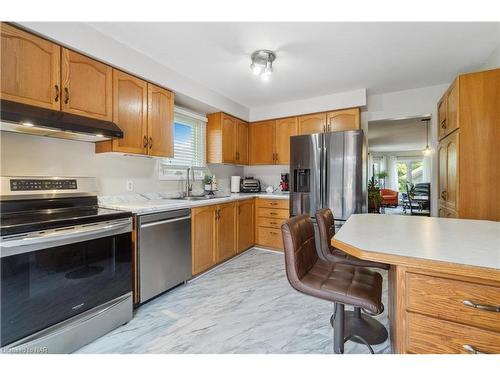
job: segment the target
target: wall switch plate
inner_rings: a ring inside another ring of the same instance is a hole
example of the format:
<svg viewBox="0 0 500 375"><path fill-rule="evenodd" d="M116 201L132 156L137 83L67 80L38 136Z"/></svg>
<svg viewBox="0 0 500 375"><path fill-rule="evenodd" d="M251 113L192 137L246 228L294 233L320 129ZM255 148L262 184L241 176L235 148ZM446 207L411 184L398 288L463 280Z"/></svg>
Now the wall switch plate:
<svg viewBox="0 0 500 375"><path fill-rule="evenodd" d="M127 180L126 183L126 190L129 191L133 191L134 188L134 184L132 180Z"/></svg>

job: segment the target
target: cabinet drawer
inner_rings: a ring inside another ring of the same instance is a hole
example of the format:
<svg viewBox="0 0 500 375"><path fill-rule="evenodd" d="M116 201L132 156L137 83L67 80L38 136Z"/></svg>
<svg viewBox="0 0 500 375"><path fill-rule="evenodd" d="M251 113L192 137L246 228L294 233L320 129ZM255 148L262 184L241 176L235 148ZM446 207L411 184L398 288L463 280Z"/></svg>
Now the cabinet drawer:
<svg viewBox="0 0 500 375"><path fill-rule="evenodd" d="M283 249L283 246L281 230L272 228L258 227L257 230L257 244L260 245L277 249Z"/></svg>
<svg viewBox="0 0 500 375"><path fill-rule="evenodd" d="M264 199L258 198L257 201L257 207L268 208L272 208L289 209L289 202L288 200L280 199Z"/></svg>
<svg viewBox="0 0 500 375"><path fill-rule="evenodd" d="M258 209L257 207L257 217L278 218L284 219L288 219L289 217L289 210L287 209L277 209L263 208L259 207Z"/></svg>
<svg viewBox="0 0 500 375"><path fill-rule="evenodd" d="M417 274L408 272L406 276L407 300L406 303L407 309L420 312L440 318L500 332L500 312L492 311L487 311L464 304L464 301L469 301L478 305L486 305L492 307L496 307L500 306L500 288L492 286L477 284L469 282Z"/></svg>
<svg viewBox="0 0 500 375"><path fill-rule="evenodd" d="M414 313L407 313L407 350L412 353L433 354L466 354L470 352L463 346L468 346L480 352L487 353L500 353L500 334L493 332L460 324L437 319Z"/></svg>
<svg viewBox="0 0 500 375"><path fill-rule="evenodd" d="M260 227L264 227L271 228L280 229L282 224L287 220L284 219L261 217L257 218L257 225Z"/></svg>

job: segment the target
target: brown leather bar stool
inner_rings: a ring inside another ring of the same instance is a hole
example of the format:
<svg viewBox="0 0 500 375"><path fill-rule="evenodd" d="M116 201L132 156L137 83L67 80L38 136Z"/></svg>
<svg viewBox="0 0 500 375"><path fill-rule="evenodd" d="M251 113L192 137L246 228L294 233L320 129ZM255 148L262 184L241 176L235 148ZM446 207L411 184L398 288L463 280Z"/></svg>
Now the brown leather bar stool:
<svg viewBox="0 0 500 375"><path fill-rule="evenodd" d="M334 353L344 353L344 343L349 340L356 339L368 346L370 353L374 353L371 347L361 334L351 331L349 326L345 326L345 305L350 305L359 308L363 308L374 314L379 314L383 310L381 301L382 287L382 277L379 273L366 269L336 262L327 261L320 259L316 250L314 228L310 217L301 214L288 220L281 226L284 245L286 272L289 281L293 288L305 294L326 300L334 303L334 315L331 321L334 328Z"/></svg>
<svg viewBox="0 0 500 375"><path fill-rule="evenodd" d="M349 255L339 249L335 248L331 245L331 240L335 233L334 217L332 211L328 208L324 208L316 211L316 221L318 225L320 240L320 249L321 253L325 259L331 262L358 267L369 267L389 270L389 265L382 263L363 260ZM345 318L347 322L347 326L351 327L352 332L363 335L364 339L371 345L379 344L385 341L388 335L387 331L383 325L375 319L365 314L362 314L360 308L355 307L353 311L346 311ZM363 310L369 314L372 312ZM361 342L355 339L353 341Z"/></svg>

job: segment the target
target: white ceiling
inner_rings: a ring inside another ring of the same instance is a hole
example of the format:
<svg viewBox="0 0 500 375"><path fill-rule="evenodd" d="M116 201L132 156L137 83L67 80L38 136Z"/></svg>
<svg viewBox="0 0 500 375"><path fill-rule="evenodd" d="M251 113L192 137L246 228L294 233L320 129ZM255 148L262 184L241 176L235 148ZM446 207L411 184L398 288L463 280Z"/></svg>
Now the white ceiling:
<svg viewBox="0 0 500 375"><path fill-rule="evenodd" d="M427 142L426 122L420 120L423 118L412 118L414 119L370 121L368 127L368 148L370 152L394 152L424 150ZM431 137L429 132L429 138Z"/></svg>
<svg viewBox="0 0 500 375"><path fill-rule="evenodd" d="M87 23L103 33L154 59L168 67L249 108L263 106L366 87L371 94L421 87L450 82L456 74L476 69L484 62L500 42L500 23L275 23L133 23L129 22L101 23ZM252 75L249 66L251 52L262 48L276 51L275 73L269 82L264 82Z"/></svg>

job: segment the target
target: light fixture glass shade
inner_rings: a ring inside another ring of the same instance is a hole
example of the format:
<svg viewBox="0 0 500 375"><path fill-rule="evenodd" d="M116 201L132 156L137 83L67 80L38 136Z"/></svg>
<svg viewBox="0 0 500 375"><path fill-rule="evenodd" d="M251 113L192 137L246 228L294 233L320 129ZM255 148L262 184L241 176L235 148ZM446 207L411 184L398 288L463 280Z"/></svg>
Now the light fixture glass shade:
<svg viewBox="0 0 500 375"><path fill-rule="evenodd" d="M262 71L262 67L254 63L253 62L250 66L251 69L253 74L256 75L260 75Z"/></svg>
<svg viewBox="0 0 500 375"><path fill-rule="evenodd" d="M273 71L272 63L276 58L275 52L268 50L258 50L253 52L251 56L252 63L251 63L250 67L254 75L260 76L263 81L268 81Z"/></svg>
<svg viewBox="0 0 500 375"><path fill-rule="evenodd" d="M426 156L430 155L431 153L431 148L430 150L429 146L425 146L427 147L423 150L423 154Z"/></svg>

